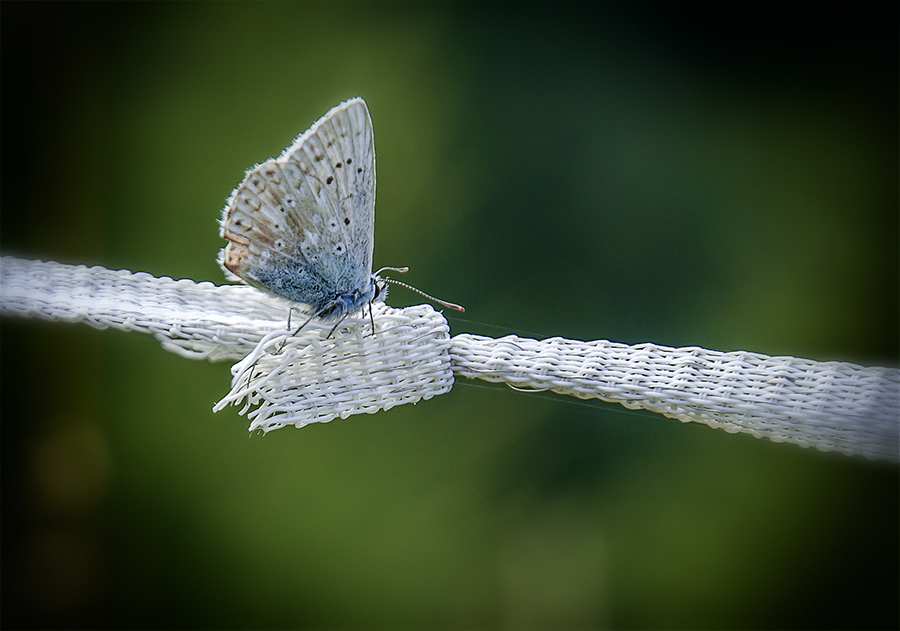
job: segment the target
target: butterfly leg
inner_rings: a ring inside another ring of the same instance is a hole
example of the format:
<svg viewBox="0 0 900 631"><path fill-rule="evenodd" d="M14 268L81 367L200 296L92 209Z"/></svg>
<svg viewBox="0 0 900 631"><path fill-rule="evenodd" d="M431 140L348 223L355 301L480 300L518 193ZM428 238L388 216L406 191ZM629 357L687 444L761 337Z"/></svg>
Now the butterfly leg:
<svg viewBox="0 0 900 631"><path fill-rule="evenodd" d="M292 335L292 337L297 335L305 326L311 322L311 320L318 316L320 314L312 314L307 320L302 323Z"/></svg>
<svg viewBox="0 0 900 631"><path fill-rule="evenodd" d="M295 336L314 318L320 314L313 314L291 334L291 337ZM287 329L290 330L291 322L292 308L290 308L288 318ZM280 353L283 349L288 339L284 339L276 352Z"/></svg>
<svg viewBox="0 0 900 631"><path fill-rule="evenodd" d="M332 335L340 325L347 317L346 313L335 325L329 333L326 339L331 338Z"/></svg>

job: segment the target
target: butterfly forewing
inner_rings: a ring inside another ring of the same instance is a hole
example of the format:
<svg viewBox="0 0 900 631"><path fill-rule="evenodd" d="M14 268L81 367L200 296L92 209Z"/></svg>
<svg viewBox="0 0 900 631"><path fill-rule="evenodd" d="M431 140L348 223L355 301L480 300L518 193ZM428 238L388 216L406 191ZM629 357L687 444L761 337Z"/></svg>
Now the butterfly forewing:
<svg viewBox="0 0 900 631"><path fill-rule="evenodd" d="M250 284L293 301L310 305L313 312L331 317L342 316L370 300L374 289L371 272L374 242L375 165L372 125L365 102L358 98L336 106L304 133L276 159L271 159L250 170L242 183L233 193L223 213L222 236L230 241L219 257L222 266Z"/></svg>

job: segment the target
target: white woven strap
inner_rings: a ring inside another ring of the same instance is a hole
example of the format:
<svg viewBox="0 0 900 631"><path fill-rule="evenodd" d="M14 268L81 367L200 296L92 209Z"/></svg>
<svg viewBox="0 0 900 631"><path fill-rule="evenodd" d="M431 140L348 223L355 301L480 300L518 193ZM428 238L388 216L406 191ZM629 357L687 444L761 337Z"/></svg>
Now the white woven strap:
<svg viewBox="0 0 900 631"><path fill-rule="evenodd" d="M453 336L451 350L455 375L505 383L518 388L534 389L619 403L629 408L641 408L686 422L698 422L733 433L741 432L772 440L896 461L900 455L900 371L893 368L867 367L841 362L820 362L792 357L774 357L748 352L719 352L696 347L673 348L646 343L632 346L602 340L586 342L555 338L540 341L512 336L496 339L464 334Z"/></svg>
<svg viewBox="0 0 900 631"><path fill-rule="evenodd" d="M406 403L414 403L449 391L454 383L449 352L450 345L449 328L445 319L426 304L399 310L376 304L373 335L369 319L347 319L332 333L333 326L309 321L298 334L284 329L267 335L248 356L232 368L232 390L213 408L216 412L231 404L244 405L240 412L252 419L250 430L268 431L288 425L299 427L316 422L324 422L361 413L372 413Z"/></svg>
<svg viewBox="0 0 900 631"><path fill-rule="evenodd" d="M373 337L369 318L348 318L332 333L333 326L310 321L297 336L286 330L290 307L284 302L245 285L216 286L211 283L155 277L149 274L3 257L0 261L0 314L36 317L153 334L163 347L184 357L214 361L244 359L233 367L232 390L213 408L218 411L228 404L245 404L241 411L252 419L250 429L267 431L288 425L301 426L358 413L370 413L449 392L453 382L449 351L449 328L445 319L426 304L399 310L377 303L372 305L376 333Z"/></svg>
<svg viewBox="0 0 900 631"><path fill-rule="evenodd" d="M900 370L739 352L727 353L696 348L675 349L651 344L631 346L604 341L584 342L556 338L539 341L510 336L498 340L472 335L449 336L446 320L427 304L400 310L374 305L375 336L366 317L345 320L332 334L331 327L312 321L297 335L285 330L288 305L246 286L220 286L95 267L72 266L4 257L0 261L0 312L151 333L169 350L193 359L244 359L233 366L232 390L214 409L240 404L252 420L251 428L266 431L287 425L301 426L429 398L450 390L454 374L585 398L596 398L650 410L670 417L775 440L894 461L900 461Z"/></svg>
<svg viewBox="0 0 900 631"><path fill-rule="evenodd" d="M287 307L259 291L243 285L216 286L209 282L197 283L191 280L176 280L123 270L115 271L100 267L71 266L58 263L2 257L0 261L0 313L69 322L81 322L100 329L111 328L152 334L166 349L189 358L216 361L240 359L247 355L267 332L283 328L288 314Z"/></svg>

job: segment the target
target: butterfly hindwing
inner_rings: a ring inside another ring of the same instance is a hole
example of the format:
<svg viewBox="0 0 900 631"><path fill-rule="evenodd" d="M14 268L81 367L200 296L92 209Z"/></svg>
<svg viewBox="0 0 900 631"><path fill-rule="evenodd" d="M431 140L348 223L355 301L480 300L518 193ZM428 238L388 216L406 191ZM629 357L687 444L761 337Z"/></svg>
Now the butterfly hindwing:
<svg viewBox="0 0 900 631"><path fill-rule="evenodd" d="M230 241L219 257L222 266L250 284L293 301L310 305L313 313L327 318L342 316L370 300L375 290L371 272L374 243L374 210L375 188L374 143L371 121L364 100L357 98L337 105L305 132L276 159L271 159L250 170L241 184L233 193L223 213L222 236Z"/></svg>

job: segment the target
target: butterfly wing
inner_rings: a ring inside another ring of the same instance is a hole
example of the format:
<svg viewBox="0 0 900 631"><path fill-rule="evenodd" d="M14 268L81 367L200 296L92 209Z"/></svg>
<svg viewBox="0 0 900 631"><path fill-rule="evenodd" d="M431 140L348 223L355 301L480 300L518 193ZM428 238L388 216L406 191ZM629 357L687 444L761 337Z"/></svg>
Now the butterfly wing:
<svg viewBox="0 0 900 631"><path fill-rule="evenodd" d="M311 305L312 313L328 319L342 317L372 299L374 292L372 269L374 241L375 166L373 129L367 106L360 97L337 105L299 137L280 155L249 170L240 186L234 190L223 212L220 235L230 242L220 253L219 261L222 266L248 283L292 301Z"/></svg>

